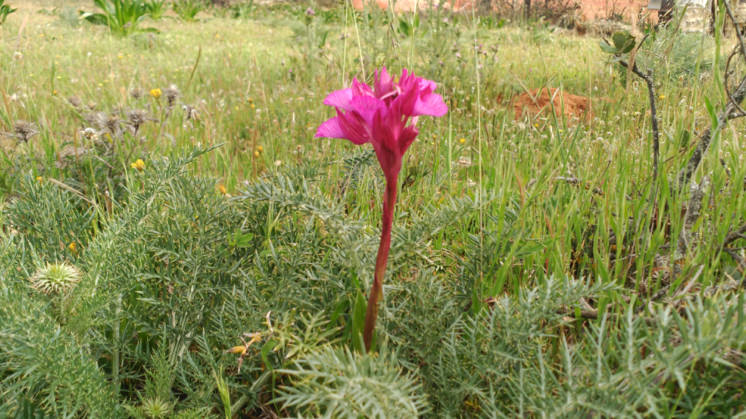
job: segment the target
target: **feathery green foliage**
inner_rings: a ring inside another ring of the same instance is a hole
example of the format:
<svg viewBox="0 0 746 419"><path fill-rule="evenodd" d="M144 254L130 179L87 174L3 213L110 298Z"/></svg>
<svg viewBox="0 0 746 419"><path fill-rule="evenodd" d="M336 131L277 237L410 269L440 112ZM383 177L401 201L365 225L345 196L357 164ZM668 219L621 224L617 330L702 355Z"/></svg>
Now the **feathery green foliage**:
<svg viewBox="0 0 746 419"><path fill-rule="evenodd" d="M396 365L396 359L383 352L375 355L366 355L355 354L347 350L337 350L330 348L322 348L296 361L295 369L282 371L292 377L290 386L282 388L277 401L282 402L285 407L291 407L308 416L330 418L348 418L367 417L376 418L399 417L416 417L426 413L427 404L419 386L412 376L405 375Z"/></svg>

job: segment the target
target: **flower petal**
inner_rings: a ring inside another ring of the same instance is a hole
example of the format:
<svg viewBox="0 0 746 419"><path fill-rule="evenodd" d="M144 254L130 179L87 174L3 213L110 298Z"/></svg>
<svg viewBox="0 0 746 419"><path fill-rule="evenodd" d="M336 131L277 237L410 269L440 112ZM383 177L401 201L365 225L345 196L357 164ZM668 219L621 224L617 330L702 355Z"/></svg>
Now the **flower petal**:
<svg viewBox="0 0 746 419"><path fill-rule="evenodd" d="M403 129L399 137L399 142L398 140L401 155L403 156L411 144L412 144L419 132L415 125L410 125Z"/></svg>
<svg viewBox="0 0 746 419"><path fill-rule="evenodd" d="M357 80L357 78L354 78L351 87L354 96L373 96L373 91L368 85Z"/></svg>
<svg viewBox="0 0 746 419"><path fill-rule="evenodd" d="M378 69L375 73L374 91L374 95L378 98L382 98L388 95L396 90L396 87L394 83L392 78L387 71L385 65L379 72Z"/></svg>
<svg viewBox="0 0 746 419"><path fill-rule="evenodd" d="M337 117L333 117L320 125L315 135L315 138L345 138L345 134L340 125Z"/></svg>
<svg viewBox="0 0 746 419"><path fill-rule="evenodd" d="M353 93L353 89L349 88L337 90L329 94L323 101L324 105L340 108L344 110L349 110L354 95Z"/></svg>
<svg viewBox="0 0 746 419"><path fill-rule="evenodd" d="M355 111L359 114L368 125L372 126L374 117L378 110L385 108L385 103L381 100L373 96L355 96L350 103L350 110Z"/></svg>
<svg viewBox="0 0 746 419"><path fill-rule="evenodd" d="M414 106L412 114L413 116L422 115L426 115L438 117L444 116L447 113L448 109L447 105L445 104L441 95L433 93L427 93L429 94L420 95Z"/></svg>
<svg viewBox="0 0 746 419"><path fill-rule="evenodd" d="M337 119L340 127L344 134L343 138L347 139L356 144L360 145L371 141L371 127L359 113L353 110L343 114L338 108L337 110Z"/></svg>

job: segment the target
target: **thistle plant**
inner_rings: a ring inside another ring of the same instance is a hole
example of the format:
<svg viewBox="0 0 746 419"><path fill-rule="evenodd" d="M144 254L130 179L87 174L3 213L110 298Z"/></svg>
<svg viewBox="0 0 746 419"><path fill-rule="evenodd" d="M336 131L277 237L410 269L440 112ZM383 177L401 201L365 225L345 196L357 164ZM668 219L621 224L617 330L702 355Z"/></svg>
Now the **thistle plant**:
<svg viewBox="0 0 746 419"><path fill-rule="evenodd" d="M75 266L62 262L57 263L49 263L45 266L37 270L29 279L32 287L37 290L45 294L62 294L71 290L81 280L81 273Z"/></svg>
<svg viewBox="0 0 746 419"><path fill-rule="evenodd" d="M316 137L347 139L357 145L368 143L372 145L384 174L386 185L384 193L381 237L375 265L374 279L368 299L363 337L366 351L370 349L378 311L378 303L382 294L382 287L391 241L391 234L397 191L397 184L403 156L418 134L417 119L422 115L441 117L448 109L441 96L434 93L437 83L417 76L405 69L396 83L385 68L375 72L374 88L354 79L351 87L333 92L326 97L323 103L336 109L337 116L325 121L317 130Z"/></svg>

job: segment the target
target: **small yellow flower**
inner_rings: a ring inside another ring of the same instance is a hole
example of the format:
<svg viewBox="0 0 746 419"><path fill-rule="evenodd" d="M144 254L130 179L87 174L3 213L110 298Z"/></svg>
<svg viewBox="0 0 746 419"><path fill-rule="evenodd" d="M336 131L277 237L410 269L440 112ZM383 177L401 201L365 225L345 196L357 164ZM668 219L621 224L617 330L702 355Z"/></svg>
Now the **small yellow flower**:
<svg viewBox="0 0 746 419"><path fill-rule="evenodd" d="M665 99L666 96L662 94L660 96L659 94L659 99L661 100Z"/></svg>
<svg viewBox="0 0 746 419"><path fill-rule="evenodd" d="M224 184L218 184L217 187L218 191L223 195L225 195L227 194L227 190Z"/></svg>
<svg viewBox="0 0 746 419"><path fill-rule="evenodd" d="M152 97L156 99L159 99L162 94L162 92L160 88L153 88L155 89L151 89L149 92Z"/></svg>
<svg viewBox="0 0 746 419"><path fill-rule="evenodd" d="M263 153L263 148L260 144L258 147L257 145L257 151L261 153L262 151Z"/></svg>
<svg viewBox="0 0 746 419"><path fill-rule="evenodd" d="M258 157L260 156L260 152L258 151L254 151L254 157Z"/></svg>
<svg viewBox="0 0 746 419"><path fill-rule="evenodd" d="M143 160L142 159L138 159L130 164L131 168L140 171L144 170L145 166L145 164Z"/></svg>
<svg viewBox="0 0 746 419"><path fill-rule="evenodd" d="M59 93L58 92L57 90L53 90L52 93L53 96L55 96Z"/></svg>
<svg viewBox="0 0 746 419"><path fill-rule="evenodd" d="M240 346L235 346L229 349L227 352L230 353L241 355L245 354L247 347L244 345L238 345Z"/></svg>
<svg viewBox="0 0 746 419"><path fill-rule="evenodd" d="M68 246L68 248L73 254L77 254L77 244L74 242L70 242Z"/></svg>
<svg viewBox="0 0 746 419"><path fill-rule="evenodd" d="M121 53L120 52L117 56L117 58L121 60L122 59L124 58L124 55Z"/></svg>
<svg viewBox="0 0 746 419"><path fill-rule="evenodd" d="M255 109L255 106L252 102L250 105L251 109Z"/></svg>
<svg viewBox="0 0 746 419"><path fill-rule="evenodd" d="M42 183L43 182L43 178L42 176L38 176L37 175L36 180L38 183Z"/></svg>
<svg viewBox="0 0 746 419"><path fill-rule="evenodd" d="M461 144L465 144L466 140L466 139L462 137L462 138L459 139L459 143Z"/></svg>

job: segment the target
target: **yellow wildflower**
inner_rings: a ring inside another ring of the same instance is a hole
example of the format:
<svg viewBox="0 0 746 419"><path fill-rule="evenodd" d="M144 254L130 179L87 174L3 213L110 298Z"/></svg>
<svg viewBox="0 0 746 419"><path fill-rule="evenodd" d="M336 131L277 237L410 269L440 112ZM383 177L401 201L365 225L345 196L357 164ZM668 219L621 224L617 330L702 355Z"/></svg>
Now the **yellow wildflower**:
<svg viewBox="0 0 746 419"><path fill-rule="evenodd" d="M224 184L218 184L217 187L218 191L223 195L225 195L227 194L227 190Z"/></svg>
<svg viewBox="0 0 746 419"><path fill-rule="evenodd" d="M251 109L255 109L255 106L252 102L250 105Z"/></svg>
<svg viewBox="0 0 746 419"><path fill-rule="evenodd" d="M461 144L465 144L466 140L466 139L462 137L462 138L459 139L459 143Z"/></svg>
<svg viewBox="0 0 746 419"><path fill-rule="evenodd" d="M68 248L73 254L77 254L77 246L75 242L70 242L68 246Z"/></svg>
<svg viewBox="0 0 746 419"><path fill-rule="evenodd" d="M37 175L36 180L38 183L42 183L43 182L43 178L42 176L38 176Z"/></svg>
<svg viewBox="0 0 746 419"><path fill-rule="evenodd" d="M236 354L242 355L246 353L247 347L243 345L239 345L231 348L226 352Z"/></svg>
<svg viewBox="0 0 746 419"><path fill-rule="evenodd" d="M160 88L153 88L155 89L151 89L150 92L149 92L152 97L156 99L159 99L162 94L162 92Z"/></svg>
<svg viewBox="0 0 746 419"><path fill-rule="evenodd" d="M130 164L131 168L140 171L144 170L145 166L145 164L143 160L142 159L138 159Z"/></svg>
<svg viewBox="0 0 746 419"><path fill-rule="evenodd" d="M263 152L263 148L260 144L258 147L257 145L257 151L261 152L259 153Z"/></svg>
<svg viewBox="0 0 746 419"><path fill-rule="evenodd" d="M258 157L260 156L260 152L258 151L254 151L254 157Z"/></svg>
<svg viewBox="0 0 746 419"><path fill-rule="evenodd" d="M659 99L661 100L665 99L666 96L662 94L660 96L659 94Z"/></svg>

